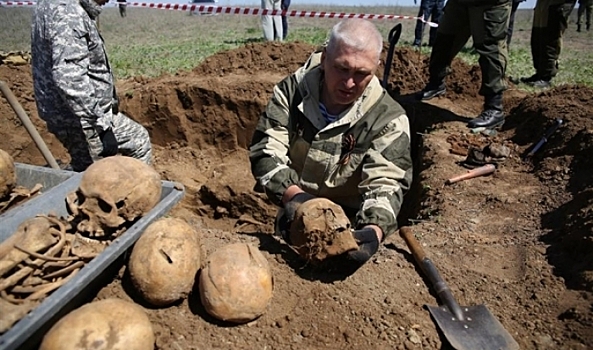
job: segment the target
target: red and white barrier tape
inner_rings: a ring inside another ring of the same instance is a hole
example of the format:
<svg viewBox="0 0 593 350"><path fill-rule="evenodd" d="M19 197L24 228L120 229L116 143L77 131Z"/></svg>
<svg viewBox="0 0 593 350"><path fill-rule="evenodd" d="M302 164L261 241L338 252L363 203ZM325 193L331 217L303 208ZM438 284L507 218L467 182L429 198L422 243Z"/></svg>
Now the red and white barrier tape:
<svg viewBox="0 0 593 350"><path fill-rule="evenodd" d="M425 20L421 17L399 15L383 14L364 14L346 13L328 12L322 11L318 12L314 11L294 11L272 10L256 8L225 7L221 6L199 5L160 3L150 3L128 2L128 7L142 7L159 9L174 10L197 12L215 14L229 14L252 15L269 15L273 16L282 15L293 17L318 18L334 18L338 19L351 18L386 20L399 19L419 20L432 27L438 27L438 24ZM0 2L0 6L35 6L35 2Z"/></svg>
<svg viewBox="0 0 593 350"><path fill-rule="evenodd" d="M26 7L35 6L36 3L34 2L15 2L7 1L9 2L1 1L0 2L0 7L6 6L9 7L15 7L19 6L22 7Z"/></svg>

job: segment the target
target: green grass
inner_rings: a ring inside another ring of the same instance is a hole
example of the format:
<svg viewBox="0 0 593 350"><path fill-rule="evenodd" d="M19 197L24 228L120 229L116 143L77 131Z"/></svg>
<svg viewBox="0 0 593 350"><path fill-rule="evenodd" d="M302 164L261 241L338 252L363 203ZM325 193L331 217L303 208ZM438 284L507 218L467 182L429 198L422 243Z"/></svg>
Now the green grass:
<svg viewBox="0 0 593 350"><path fill-rule="evenodd" d="M128 17L120 18L116 8L105 8L100 18L99 24L116 77L120 79L141 75L152 77L164 74L173 74L181 70L190 70L208 57L220 51L232 49L248 43L263 40L259 16L237 15L190 15L186 12L134 8L128 7ZM554 80L554 84L579 83L593 86L593 32L576 33L574 22L576 9L564 38L559 74ZM0 51L30 50L30 28L32 8L0 8ZM511 45L507 76L527 76L533 74L529 40L532 18L532 10L520 10L516 18L515 31ZM304 18L290 18L288 41L297 40L315 45L323 43L331 26L336 23L338 19ZM355 13L416 15L417 8L385 7L362 7L296 6L290 9ZM386 38L389 31L396 23L403 23L403 31L399 45L410 45L414 35L415 20L376 20L376 25ZM471 51L471 40L457 57L471 64L477 64L478 56ZM422 48L422 52L430 55L430 48ZM428 39L427 28L424 39Z"/></svg>

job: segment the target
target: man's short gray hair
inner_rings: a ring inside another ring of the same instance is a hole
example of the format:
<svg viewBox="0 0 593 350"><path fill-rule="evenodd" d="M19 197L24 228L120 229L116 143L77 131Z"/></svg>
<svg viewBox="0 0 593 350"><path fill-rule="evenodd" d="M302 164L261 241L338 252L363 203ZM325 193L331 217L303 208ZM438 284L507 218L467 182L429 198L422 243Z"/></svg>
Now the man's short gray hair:
<svg viewBox="0 0 593 350"><path fill-rule="evenodd" d="M377 59L379 59L383 48L383 39L381 34L373 23L364 19L346 19L338 23L332 28L327 46L327 51L333 53L338 46L342 44L354 49L362 51L369 51L371 50L377 54Z"/></svg>

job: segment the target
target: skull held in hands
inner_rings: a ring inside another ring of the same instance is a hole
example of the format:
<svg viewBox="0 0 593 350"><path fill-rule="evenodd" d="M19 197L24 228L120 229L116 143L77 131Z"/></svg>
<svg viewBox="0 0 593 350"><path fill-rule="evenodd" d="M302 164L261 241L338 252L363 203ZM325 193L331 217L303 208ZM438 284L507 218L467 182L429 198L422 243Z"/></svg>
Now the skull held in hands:
<svg viewBox="0 0 593 350"><path fill-rule="evenodd" d="M160 200L162 190L160 175L150 166L134 158L122 156L114 156L102 159L94 163L84 172L78 189L67 196L68 207L72 215L81 219L77 226L78 232L85 232L93 236L103 236L110 235L125 224L133 221L148 213Z"/></svg>
<svg viewBox="0 0 593 350"><path fill-rule="evenodd" d="M340 255L349 251L358 249L358 245L353 237L350 222L344 211L341 207L330 200L325 198L316 198L305 202L299 206L295 214L295 218L291 225L290 232L290 239L293 246L298 252L300 256L311 262L320 262L329 257Z"/></svg>

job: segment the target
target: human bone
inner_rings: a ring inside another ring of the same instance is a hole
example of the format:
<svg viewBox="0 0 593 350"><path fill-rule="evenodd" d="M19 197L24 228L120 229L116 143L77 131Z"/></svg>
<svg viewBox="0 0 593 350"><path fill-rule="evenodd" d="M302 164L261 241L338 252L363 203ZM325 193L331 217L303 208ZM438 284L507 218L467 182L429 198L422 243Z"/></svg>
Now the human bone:
<svg viewBox="0 0 593 350"><path fill-rule="evenodd" d="M358 249L358 245L353 237L350 222L344 211L340 206L328 199L320 197L307 201L300 205L296 211L294 220L291 225L290 234L290 242L302 257L313 262L319 262L324 260L329 257L339 255L349 251Z"/></svg>
<svg viewBox="0 0 593 350"><path fill-rule="evenodd" d="M137 159L123 156L115 156L102 159L92 164L83 174L78 189L67 196L68 208L73 215L82 218L77 227L79 232L86 232L93 236L103 236L111 233L121 226L145 215L159 202L162 190L160 175L150 166Z"/></svg>
<svg viewBox="0 0 593 350"><path fill-rule="evenodd" d="M11 156L6 152L0 149L0 199L10 194L13 189L16 185L16 181L17 181L14 162Z"/></svg>
<svg viewBox="0 0 593 350"><path fill-rule="evenodd" d="M202 304L209 314L221 320L237 323L248 322L262 315L270 302L272 297L273 287L273 278L268 262L261 252L253 245L241 243L237 243L224 246L211 254L199 277L199 291Z"/></svg>
<svg viewBox="0 0 593 350"><path fill-rule="evenodd" d="M81 350L85 349L106 350L124 349L129 350L153 350L155 338L151 323L147 315L139 305L123 300L112 298L89 303L71 312L57 322L44 337L40 346L39 350Z"/></svg>
<svg viewBox="0 0 593 350"><path fill-rule="evenodd" d="M177 218L162 218L149 225L134 246L128 266L132 283L146 301L155 306L164 306L186 297L192 290L196 276L201 264L200 239L198 232L184 220Z"/></svg>

